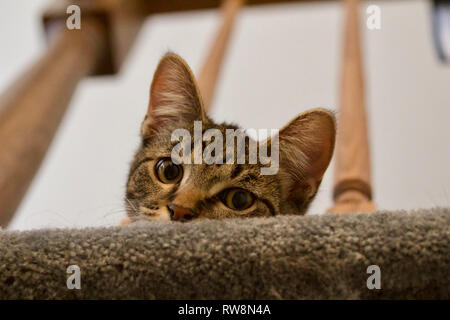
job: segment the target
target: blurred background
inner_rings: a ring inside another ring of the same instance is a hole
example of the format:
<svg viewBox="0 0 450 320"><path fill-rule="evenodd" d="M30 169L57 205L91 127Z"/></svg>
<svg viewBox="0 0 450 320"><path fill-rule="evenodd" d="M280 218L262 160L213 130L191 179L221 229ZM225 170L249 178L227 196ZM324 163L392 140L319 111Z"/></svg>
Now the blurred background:
<svg viewBox="0 0 450 320"><path fill-rule="evenodd" d="M146 112L150 82L159 59L168 50L178 53L187 60L194 72L198 72L219 23L216 9L191 12L161 14L147 19L120 73L114 76L89 77L80 83L41 167L10 225L11 229L116 225L124 218L123 199L128 167L139 142L139 126ZM411 209L450 205L450 66L441 63L437 58L432 39L431 2L422 0L363 2L360 11L366 91L366 102L370 134L374 198L379 209ZM324 107L334 110L338 106L343 14L343 8L339 2L314 2L244 7L235 25L212 106L213 119L234 122L246 128L279 128L296 115L312 107ZM40 16L48 0L0 0L0 93L45 51L46 45ZM308 213L319 214L331 206L333 162ZM368 30L365 26L365 7L374 3L381 7L381 30Z"/></svg>

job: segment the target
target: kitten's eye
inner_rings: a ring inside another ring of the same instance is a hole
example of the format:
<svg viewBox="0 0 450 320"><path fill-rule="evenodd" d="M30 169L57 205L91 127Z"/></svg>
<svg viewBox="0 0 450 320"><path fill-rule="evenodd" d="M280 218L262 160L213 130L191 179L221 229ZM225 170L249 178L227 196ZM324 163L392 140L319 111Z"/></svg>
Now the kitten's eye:
<svg viewBox="0 0 450 320"><path fill-rule="evenodd" d="M250 207L254 202L254 196L249 192L245 190L236 188L226 190L223 194L222 201L225 205L234 210L240 210L238 211L244 210Z"/></svg>
<svg viewBox="0 0 450 320"><path fill-rule="evenodd" d="M156 164L155 169L155 173L160 181L166 184L175 184L181 180L183 174L183 170L181 166L173 163L170 158L164 158L159 160Z"/></svg>

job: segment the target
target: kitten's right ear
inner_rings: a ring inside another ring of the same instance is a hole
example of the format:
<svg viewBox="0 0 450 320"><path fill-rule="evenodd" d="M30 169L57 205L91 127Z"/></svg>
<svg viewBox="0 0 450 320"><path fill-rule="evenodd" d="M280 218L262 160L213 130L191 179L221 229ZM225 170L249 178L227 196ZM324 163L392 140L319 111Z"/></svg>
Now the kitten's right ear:
<svg viewBox="0 0 450 320"><path fill-rule="evenodd" d="M150 90L150 99L147 114L142 124L141 133L144 138L149 137L162 129L171 130L181 127L188 122L192 122L196 120L204 120L206 117L203 110L201 97L193 74L186 62L180 56L173 54L166 54L160 61L154 75Z"/></svg>

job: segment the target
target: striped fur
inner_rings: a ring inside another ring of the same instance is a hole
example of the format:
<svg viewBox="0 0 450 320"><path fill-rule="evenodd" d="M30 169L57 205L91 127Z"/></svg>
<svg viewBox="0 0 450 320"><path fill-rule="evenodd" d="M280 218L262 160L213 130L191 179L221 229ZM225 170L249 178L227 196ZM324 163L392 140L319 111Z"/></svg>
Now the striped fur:
<svg viewBox="0 0 450 320"><path fill-rule="evenodd" d="M198 219L219 219L235 217L268 216L280 214L304 214L307 208L317 191L324 173L332 157L335 138L335 122L333 114L323 109L315 109L299 115L279 131L280 153L280 168L276 175L260 175L262 164L217 164L183 164L183 178L176 184L164 184L156 178L154 167L158 160L170 156L174 143L170 141L172 131L181 128L188 130L193 138L193 121L198 120L202 121L202 132L215 127L226 137L226 129L238 129L233 125L215 123L205 115L199 90L192 72L184 61L176 55L169 54L163 57L157 68L151 85L149 108L141 127L142 143L137 152L131 165L127 182L126 203L128 214L132 220L170 220L167 205L174 204L195 211ZM223 204L219 196L222 191L229 188L240 188L251 192L257 201L249 208L242 211L234 211ZM247 160L251 138L247 136L245 149ZM264 142L268 146L273 142L273 137Z"/></svg>

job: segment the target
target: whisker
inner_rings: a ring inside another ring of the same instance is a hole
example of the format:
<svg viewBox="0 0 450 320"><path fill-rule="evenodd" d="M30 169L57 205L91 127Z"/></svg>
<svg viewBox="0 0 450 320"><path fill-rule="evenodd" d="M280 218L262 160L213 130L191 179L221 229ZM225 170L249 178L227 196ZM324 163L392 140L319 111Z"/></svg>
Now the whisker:
<svg viewBox="0 0 450 320"><path fill-rule="evenodd" d="M138 211L137 209L131 202L128 198L125 198L127 202L126 204L129 204L130 206L129 208L133 210L136 215L138 215Z"/></svg>
<svg viewBox="0 0 450 320"><path fill-rule="evenodd" d="M121 214L126 214L126 210L123 208L119 208L121 209L114 209L101 216L101 218L106 218L112 216L110 215Z"/></svg>

